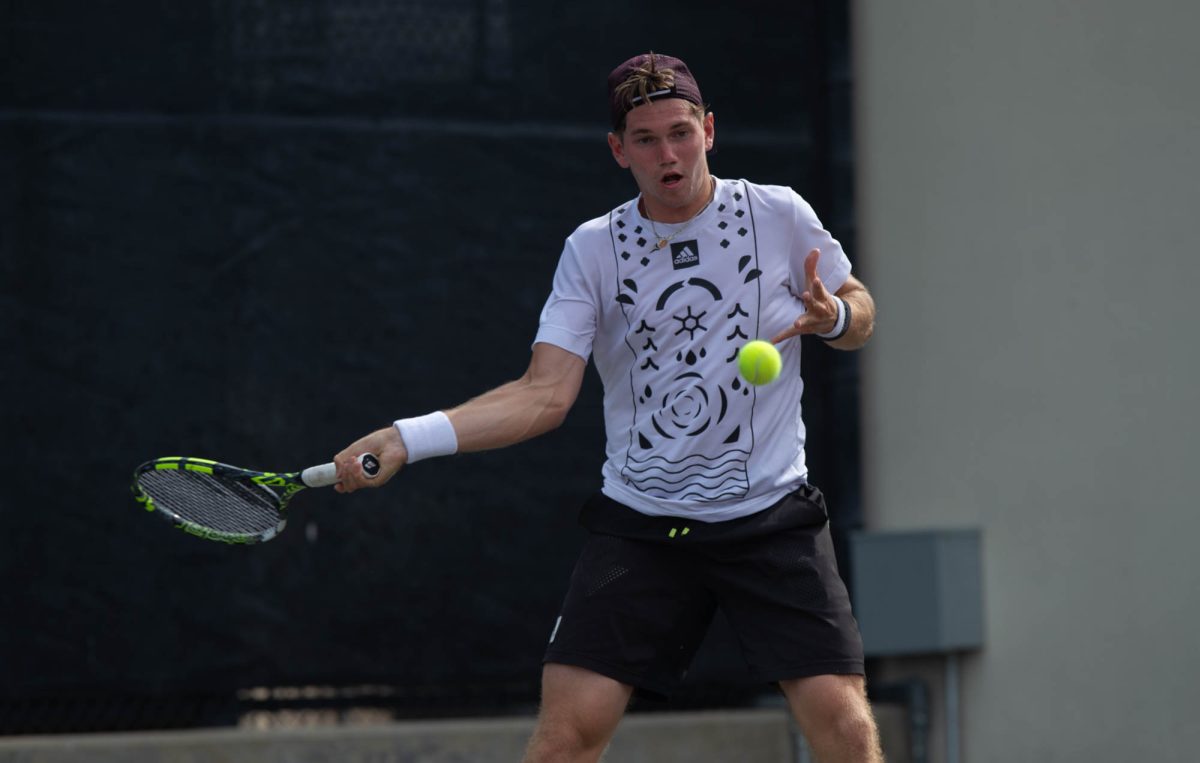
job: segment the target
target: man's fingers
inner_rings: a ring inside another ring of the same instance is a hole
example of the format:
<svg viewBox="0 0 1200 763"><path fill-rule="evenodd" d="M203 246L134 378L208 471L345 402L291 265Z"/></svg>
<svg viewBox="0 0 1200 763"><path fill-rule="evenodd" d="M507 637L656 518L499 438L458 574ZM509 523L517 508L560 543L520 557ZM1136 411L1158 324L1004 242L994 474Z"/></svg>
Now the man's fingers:
<svg viewBox="0 0 1200 763"><path fill-rule="evenodd" d="M334 460L337 467L337 474L338 482L336 486L337 491L343 493L351 493L365 486L367 482L360 457L351 454L359 448L353 447L338 454Z"/></svg>
<svg viewBox="0 0 1200 763"><path fill-rule="evenodd" d="M805 272L806 280L810 283L817 279L817 267L819 260L820 251L817 249L812 249L806 257L805 262Z"/></svg>
<svg viewBox="0 0 1200 763"><path fill-rule="evenodd" d="M776 335L771 341L777 343L805 333L818 333L820 326L827 319L829 295L817 274L820 254L820 249L814 249L809 252L804 261L805 289L799 297L806 311L792 326Z"/></svg>
<svg viewBox="0 0 1200 763"><path fill-rule="evenodd" d="M353 482L353 478L351 472L353 468L347 461L345 457L340 454L334 459L338 466L337 471L338 481L335 486L335 490L340 493L352 493L357 487Z"/></svg>
<svg viewBox="0 0 1200 763"><path fill-rule="evenodd" d="M339 479L338 486L339 492L350 493L369 485L377 479L367 475L363 463L363 456L343 456L339 454L338 458L339 464L338 475Z"/></svg>
<svg viewBox="0 0 1200 763"><path fill-rule="evenodd" d="M820 253L819 249L812 249L806 257L805 262L806 293L811 295L810 299L820 302L826 298L827 293L817 273ZM806 305L810 307L809 300L805 300Z"/></svg>
<svg viewBox="0 0 1200 763"><path fill-rule="evenodd" d="M389 482L394 475L402 469L407 460L407 451L400 436L392 425L380 429L355 442L334 457L338 482L337 491L343 493L351 493L367 487L380 487ZM373 476L367 475L363 463L364 454L373 454L379 471Z"/></svg>
<svg viewBox="0 0 1200 763"><path fill-rule="evenodd" d="M795 326L794 326L777 335L769 341L773 344L777 344L793 337L801 334L802 330Z"/></svg>
<svg viewBox="0 0 1200 763"><path fill-rule="evenodd" d="M798 318L790 327L779 333L776 337L771 340L774 345L787 339L804 334L818 333L821 326L820 320L814 320L813 314L805 313Z"/></svg>

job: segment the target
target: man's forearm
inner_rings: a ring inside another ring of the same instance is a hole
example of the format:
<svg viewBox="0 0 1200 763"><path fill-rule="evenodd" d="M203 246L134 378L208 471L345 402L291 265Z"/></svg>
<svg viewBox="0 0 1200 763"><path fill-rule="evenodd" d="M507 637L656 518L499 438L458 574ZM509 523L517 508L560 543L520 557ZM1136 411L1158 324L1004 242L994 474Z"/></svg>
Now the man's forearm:
<svg viewBox="0 0 1200 763"><path fill-rule="evenodd" d="M560 425L577 397L586 365L582 359L556 347L537 345L529 370L521 378L500 386L446 412L457 435L459 453L500 448L526 440L552 430Z"/></svg>
<svg viewBox="0 0 1200 763"><path fill-rule="evenodd" d="M570 400L565 403L555 395L555 388L550 385L538 385L525 377L501 386L446 412L458 437L459 453L500 448L526 440L551 430L560 425L570 406Z"/></svg>
<svg viewBox="0 0 1200 763"><path fill-rule="evenodd" d="M864 288L856 288L837 295L846 301L850 310L850 324L845 334L835 341L828 342L829 346L842 350L857 350L864 346L873 334L875 319L875 303L869 291Z"/></svg>

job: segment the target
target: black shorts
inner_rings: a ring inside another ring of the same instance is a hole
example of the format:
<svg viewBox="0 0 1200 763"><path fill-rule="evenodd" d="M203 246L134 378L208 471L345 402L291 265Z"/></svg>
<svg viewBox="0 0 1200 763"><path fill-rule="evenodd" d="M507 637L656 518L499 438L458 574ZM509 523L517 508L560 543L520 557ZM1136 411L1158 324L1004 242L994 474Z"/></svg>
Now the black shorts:
<svg viewBox="0 0 1200 763"><path fill-rule="evenodd" d="M644 694L668 696L684 677L718 606L727 615L753 679L770 682L823 674L863 674L862 645L845 586L838 572L823 498L817 488L805 485L762 512L726 522L704 523L673 517L648 517L599 494L588 501L579 520L591 533L582 551L543 661L580 666L633 686Z"/></svg>

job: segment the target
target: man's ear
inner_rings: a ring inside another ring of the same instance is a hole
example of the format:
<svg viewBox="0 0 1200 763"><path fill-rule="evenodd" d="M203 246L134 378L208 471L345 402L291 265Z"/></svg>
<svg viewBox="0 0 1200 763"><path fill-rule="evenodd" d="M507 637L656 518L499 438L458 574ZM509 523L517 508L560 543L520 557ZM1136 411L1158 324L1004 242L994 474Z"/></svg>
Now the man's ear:
<svg viewBox="0 0 1200 763"><path fill-rule="evenodd" d="M627 169L630 167L630 163L624 153L622 139L613 132L609 132L607 137L609 146L614 159L620 167Z"/></svg>
<svg viewBox="0 0 1200 763"><path fill-rule="evenodd" d="M713 112L706 112L703 122L703 126L705 137L705 148L706 152L712 150L715 142L715 118Z"/></svg>

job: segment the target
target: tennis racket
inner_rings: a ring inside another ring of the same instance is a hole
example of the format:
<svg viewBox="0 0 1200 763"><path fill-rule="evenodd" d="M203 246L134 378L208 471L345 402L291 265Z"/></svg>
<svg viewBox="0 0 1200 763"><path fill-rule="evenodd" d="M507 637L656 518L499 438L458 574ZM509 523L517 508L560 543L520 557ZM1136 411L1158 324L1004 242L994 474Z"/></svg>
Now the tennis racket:
<svg viewBox="0 0 1200 763"><path fill-rule="evenodd" d="M330 486L337 482L335 465L331 463L311 467L299 472L263 472L244 469L205 459L185 457L165 457L143 463L136 469L132 488L135 498L146 510L160 515L181 530L205 539L234 544L251 544L265 542L279 534L286 525L285 511L290 500L303 489ZM380 468L379 460L369 452L358 458L367 477L376 477Z"/></svg>

